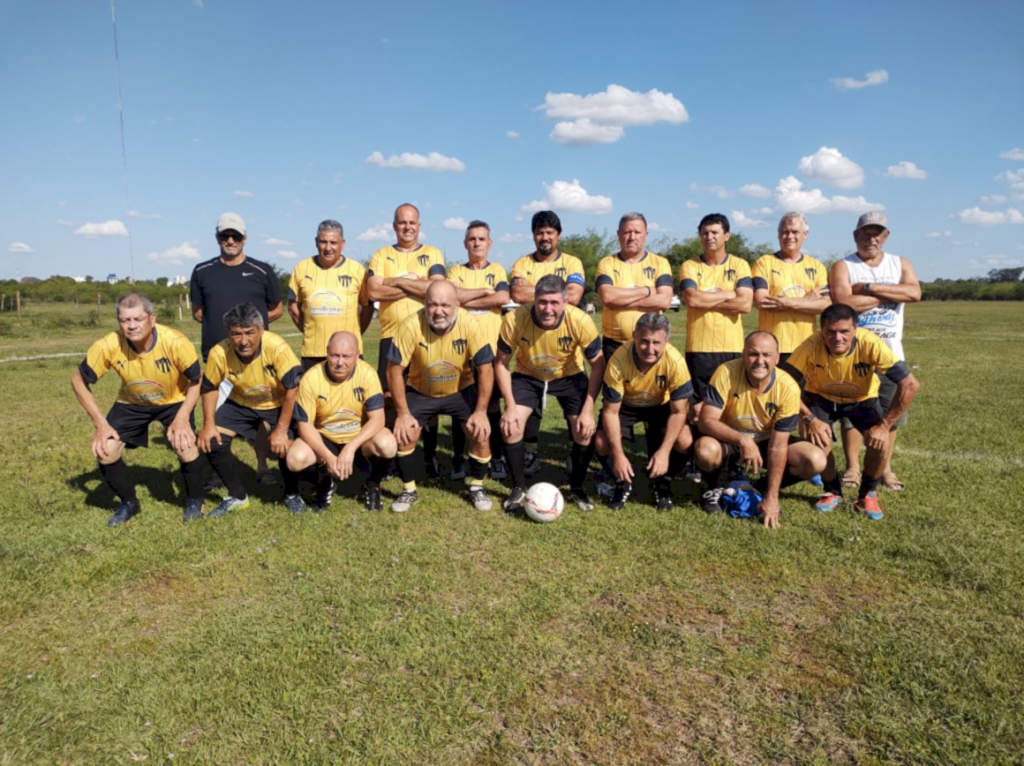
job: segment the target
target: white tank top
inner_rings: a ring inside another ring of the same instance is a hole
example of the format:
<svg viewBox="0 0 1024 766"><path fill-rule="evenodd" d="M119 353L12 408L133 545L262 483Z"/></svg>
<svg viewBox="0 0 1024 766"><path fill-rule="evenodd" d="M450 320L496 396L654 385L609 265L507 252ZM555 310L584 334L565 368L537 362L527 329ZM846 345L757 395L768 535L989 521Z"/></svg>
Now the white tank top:
<svg viewBox="0 0 1024 766"><path fill-rule="evenodd" d="M883 303L860 314L858 325L874 333L886 343L900 361L905 361L902 339L904 319L903 313L904 307L903 302L893 303ZM899 256L884 252L881 262L875 267L869 266L855 253L843 259L848 269L851 285L859 283L888 284L899 284L902 276L902 262Z"/></svg>

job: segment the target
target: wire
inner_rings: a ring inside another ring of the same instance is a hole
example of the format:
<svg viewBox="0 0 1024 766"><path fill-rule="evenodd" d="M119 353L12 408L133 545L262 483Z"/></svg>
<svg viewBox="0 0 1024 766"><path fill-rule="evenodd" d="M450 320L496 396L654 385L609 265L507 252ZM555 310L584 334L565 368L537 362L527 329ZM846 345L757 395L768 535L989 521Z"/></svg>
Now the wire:
<svg viewBox="0 0 1024 766"><path fill-rule="evenodd" d="M121 78L119 57L115 0L110 1L113 30L113 35L118 107L123 168L123 179L126 204L126 219L130 218L132 208L130 201L128 178L128 170L123 110ZM134 261L133 240L131 230L130 221L126 221L129 243L130 271L133 284L135 280L134 271Z"/></svg>

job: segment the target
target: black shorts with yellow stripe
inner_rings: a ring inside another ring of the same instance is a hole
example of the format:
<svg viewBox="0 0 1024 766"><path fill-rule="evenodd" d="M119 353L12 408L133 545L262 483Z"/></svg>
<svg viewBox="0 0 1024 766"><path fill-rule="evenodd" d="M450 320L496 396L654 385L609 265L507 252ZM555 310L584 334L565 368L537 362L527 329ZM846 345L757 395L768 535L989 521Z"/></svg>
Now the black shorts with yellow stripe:
<svg viewBox="0 0 1024 766"><path fill-rule="evenodd" d="M271 430L277 426L281 410L277 408L259 410L243 406L228 398L216 412L216 426L248 440L254 440L262 423L267 423ZM294 420L288 430L288 438L294 440L297 436Z"/></svg>
<svg viewBox="0 0 1024 766"><path fill-rule="evenodd" d="M167 429L178 414L183 402L165 405L138 405L116 402L107 415L108 424L116 430L121 441L130 449L141 447L146 448L149 444L149 427L152 422L159 422ZM189 413L189 425L195 430L194 413Z"/></svg>
<svg viewBox="0 0 1024 766"><path fill-rule="evenodd" d="M556 398L566 418L580 414L586 397L589 380L586 374L581 372L574 375L550 381L545 381L517 373L512 374L513 396L517 405L530 407L538 417L542 416L546 395L551 395Z"/></svg>

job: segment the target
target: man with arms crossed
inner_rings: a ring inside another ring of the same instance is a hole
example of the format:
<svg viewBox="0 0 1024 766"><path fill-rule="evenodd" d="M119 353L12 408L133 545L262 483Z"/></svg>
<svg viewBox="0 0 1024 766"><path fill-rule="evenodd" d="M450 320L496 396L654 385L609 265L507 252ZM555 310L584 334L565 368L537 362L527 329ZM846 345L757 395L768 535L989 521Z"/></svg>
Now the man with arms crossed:
<svg viewBox="0 0 1024 766"><path fill-rule="evenodd" d="M882 249L889 236L886 216L878 211L862 214L853 235L857 249L855 253L833 264L829 279L833 300L847 304L859 313L859 325L880 337L900 361L906 361L902 343L904 304L921 301L921 288L912 265L906 258L887 253ZM843 445L848 467L843 482L846 487L855 484L859 476L861 438L858 429L843 422ZM906 424L907 418L905 413L892 424L886 461L882 471L882 485L890 490L901 491L905 486L891 470L889 463L895 446L898 429ZM892 382L884 377L880 380L879 397L884 413L891 407L896 390Z"/></svg>
<svg viewBox="0 0 1024 766"><path fill-rule="evenodd" d="M619 348L608 361L604 375L604 405L601 412L600 428L595 437L597 453L603 457L607 471L617 479L609 507L615 510L623 508L632 490L634 469L623 449L622 439L634 441L634 426L640 422L644 422L648 457L645 470L652 481L655 504L659 512L672 509L671 478L683 471L692 443L691 431L686 424L688 400L692 394L690 376L681 353L669 342L671 328L668 318L658 313L645 313L640 316L632 330L632 338Z"/></svg>
<svg viewBox="0 0 1024 766"><path fill-rule="evenodd" d="M492 349L496 349L501 323L501 307L509 302L510 295L507 275L503 266L487 261L492 243L489 224L475 219L467 227L464 243L468 259L466 263L454 265L449 269L449 280L458 287L459 306L475 321L480 322L485 331L485 336ZM503 481L508 474L503 461L500 422L499 393L495 387L488 408L488 416L491 428L490 441L492 459L490 471L492 478ZM462 481L466 475L466 440L464 431L456 427L453 431L454 470L451 478Z"/></svg>
<svg viewBox="0 0 1024 766"><path fill-rule="evenodd" d="M490 428L487 413L493 387L493 352L482 326L458 307L457 289L451 282L439 281L430 285L426 293L424 309L406 318L399 327L389 352L387 376L396 411L394 432L398 445L398 467L404 486L403 492L392 504L392 512L405 512L418 501L417 483L424 461L414 452L423 427L439 414L447 414L465 431L470 447L468 498L477 511L491 510L492 502L482 486L491 457L489 443Z"/></svg>
<svg viewBox="0 0 1024 766"><path fill-rule="evenodd" d="M722 473L738 469L756 475L764 466L767 473L753 484L764 498L759 507L765 527L777 528L779 515L779 490L806 479L823 471L826 463L826 453L810 442L790 441L791 434L797 430L800 407L800 388L789 374L777 368L779 343L771 333L756 331L746 337L741 359L725 363L716 370L706 390L698 425L701 435L695 445L695 457L698 466L705 475L708 488L702 498L702 508L709 513L721 512Z"/></svg>
<svg viewBox="0 0 1024 766"><path fill-rule="evenodd" d="M298 477L286 467L285 457L295 435L291 422L302 367L284 338L264 329L263 318L256 306L244 302L232 308L222 317L228 337L210 351L202 383L204 425L199 434L199 445L228 492L228 496L207 515L217 517L249 507L249 499L238 472L236 461L231 452L232 441L237 436L252 440L265 424L272 429L269 438L271 452L278 458L284 485L284 505L293 513L303 510L298 493ZM227 401L217 407L220 384L226 380L233 384Z"/></svg>
<svg viewBox="0 0 1024 766"><path fill-rule="evenodd" d="M327 346L327 361L306 371L300 383L294 415L300 438L293 443L288 453L288 466L295 474L317 465L315 511L321 511L330 506L335 480L346 482L363 462L362 471L370 474L363 488L363 501L367 509L373 511L383 510L380 486L390 460L396 453L396 443L391 431L385 427L384 398L378 375L371 365L359 358L358 338L352 332L342 331L331 336Z"/></svg>
<svg viewBox="0 0 1024 766"><path fill-rule="evenodd" d="M365 270L361 264L345 257L343 251L345 244L343 228L339 221L325 220L319 224L315 240L317 255L299 262L293 270L288 291L288 312L293 322L303 335L301 352L303 369L306 370L326 360L327 340L336 332L344 330L355 334L362 352L362 336L373 317L373 304L365 297Z"/></svg>
<svg viewBox="0 0 1024 766"><path fill-rule="evenodd" d="M164 425L168 441L180 461L187 497L184 513L185 522L202 518L203 484L194 430L193 410L199 398L201 369L193 344L180 332L157 324L152 303L142 295L131 293L119 299L116 306L119 331L111 333L94 343L72 378L72 387L79 402L96 426L91 448L104 479L121 502L107 523L110 527L122 524L140 512L140 504L121 454L125 448L148 447L148 427L154 420ZM104 418L90 388L109 370L115 370L122 382L115 404Z"/></svg>
<svg viewBox="0 0 1024 766"><path fill-rule="evenodd" d="M596 429L594 405L604 377L605 363L596 326L585 312L568 304L566 282L556 275L546 275L536 283L533 306L521 306L504 317L498 347L495 376L506 405L501 424L513 486L504 504L505 511L518 511L525 497L526 487L524 434L528 418L541 416L546 396L549 392L557 399L567 422L572 439L572 464L570 476L570 499L582 510L592 510L594 506L582 485L594 452L593 439ZM589 378L582 368L581 355L589 361L591 370ZM514 356L516 364L515 374L509 367Z"/></svg>
<svg viewBox="0 0 1024 766"><path fill-rule="evenodd" d="M866 444L865 468L854 509L872 520L882 519L885 511L877 497L877 488L889 456L891 429L908 408L919 388L919 383L906 366L876 334L857 326L857 312L849 305L835 302L821 314L821 329L796 348L785 366L803 385L801 413L809 440L828 454L827 466L821 471L825 493L814 507L823 512L834 510L842 501L842 489L831 450L834 423L845 416L863 436ZM891 406L883 413L879 398L879 376L885 376L896 385L896 391Z"/></svg>

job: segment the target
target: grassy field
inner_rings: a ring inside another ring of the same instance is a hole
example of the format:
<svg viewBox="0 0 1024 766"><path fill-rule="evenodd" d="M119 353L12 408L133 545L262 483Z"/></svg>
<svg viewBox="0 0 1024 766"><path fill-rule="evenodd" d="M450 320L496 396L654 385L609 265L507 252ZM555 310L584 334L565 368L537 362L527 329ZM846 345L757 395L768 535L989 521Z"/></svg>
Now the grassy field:
<svg viewBox="0 0 1024 766"><path fill-rule="evenodd" d="M905 344L922 386L894 463L909 490L884 495L889 515L881 524L812 511L808 484L783 495L783 527L773 534L750 522L707 516L691 504L661 515L645 504L584 514L570 510L551 526L475 511L451 488L433 487L408 515L368 514L354 500L336 499L329 513L292 517L281 507L279 489L256 490L250 510L185 527L181 521L182 483L164 439L127 457L139 485L144 514L118 530L104 526L113 504L89 453L90 426L67 382L89 343L115 323L94 324L95 310L27 308L22 321L0 314L0 361L48 353L72 356L2 362L4 437L0 442L0 763L384 763L1022 763L1024 750L1024 545L1019 523L1024 457L1024 304L929 303L909 308ZM558 481L567 440L553 408L544 423L545 478ZM112 401L117 385L110 375L96 387L102 404ZM238 444L251 483L252 450ZM178 325L196 339L197 324Z"/></svg>

